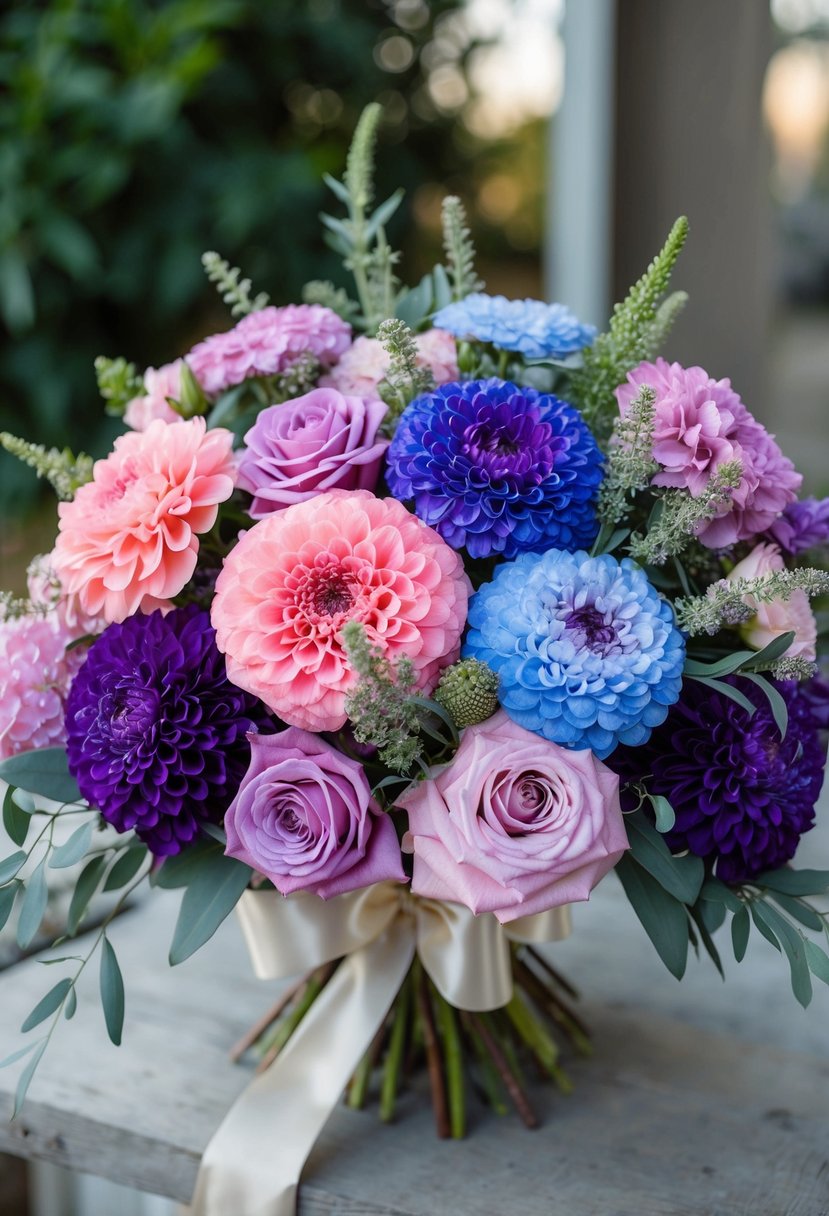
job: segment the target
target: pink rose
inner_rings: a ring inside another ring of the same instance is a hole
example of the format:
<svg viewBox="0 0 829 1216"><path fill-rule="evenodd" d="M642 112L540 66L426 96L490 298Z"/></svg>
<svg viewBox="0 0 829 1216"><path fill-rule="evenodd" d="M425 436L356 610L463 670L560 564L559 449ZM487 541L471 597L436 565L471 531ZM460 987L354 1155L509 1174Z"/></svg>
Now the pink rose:
<svg viewBox="0 0 829 1216"><path fill-rule="evenodd" d="M133 399L128 403L124 415L125 425L134 430L143 431L157 418L169 423L179 421L181 416L170 406L168 398L179 399L181 394L181 367L183 361L179 359L158 369L148 368L144 374L145 395Z"/></svg>
<svg viewBox="0 0 829 1216"><path fill-rule="evenodd" d="M619 778L589 751L569 751L522 728L501 711L483 724L466 728L452 764L406 791L398 803L408 811L410 828L403 845L414 853L413 892L426 897L460 902L476 913L492 911L502 923L571 902L585 900L596 883L615 865L629 845L619 801Z"/></svg>
<svg viewBox="0 0 829 1216"><path fill-rule="evenodd" d="M755 616L740 628L740 634L751 649L760 650L778 637L792 630L796 636L785 654L790 657L801 657L813 662L816 657L817 625L805 592L798 589L793 592L787 600L777 600L770 603L759 603L751 596L746 597L746 604L755 610ZM785 563L779 548L771 543L758 544L728 575L727 580L732 581L740 578L753 579L785 568Z"/></svg>
<svg viewBox="0 0 829 1216"><path fill-rule="evenodd" d="M266 876L283 895L305 889L325 899L384 880L405 881L397 835L390 819L373 800L363 768L314 735L294 726L276 735L249 734L252 761L226 816L227 854L243 861Z"/></svg>
<svg viewBox="0 0 829 1216"><path fill-rule="evenodd" d="M292 401L263 410L245 437L246 448L241 455L238 485L255 496L249 513L255 520L334 488L349 490L375 488L388 441L377 437L378 428L386 412L383 401L343 395L332 389L318 388Z"/></svg>

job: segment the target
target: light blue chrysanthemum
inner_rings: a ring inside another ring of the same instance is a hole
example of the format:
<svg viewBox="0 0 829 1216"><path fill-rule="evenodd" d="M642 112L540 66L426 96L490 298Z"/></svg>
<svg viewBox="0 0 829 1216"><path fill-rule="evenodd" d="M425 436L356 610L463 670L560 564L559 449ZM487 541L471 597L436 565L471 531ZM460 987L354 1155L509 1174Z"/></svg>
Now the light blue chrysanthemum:
<svg viewBox="0 0 829 1216"><path fill-rule="evenodd" d="M504 350L516 352L528 359L554 358L563 359L592 344L596 334L595 327L580 324L576 317L562 304L548 304L533 299L509 300L503 296L490 296L484 293L472 293L461 301L449 304L435 314L433 321L435 327L449 332L458 338L491 343Z"/></svg>
<svg viewBox="0 0 829 1216"><path fill-rule="evenodd" d="M499 568L491 582L482 586L471 602L469 616L470 630L463 655L483 660L499 674L499 695L503 708L519 725L572 750L590 748L600 759L608 756L619 743L635 747L645 742L680 696L685 655L685 639L674 623L673 611L630 558L619 562L608 554L592 558L584 552L569 553L555 549L540 555L526 553Z"/></svg>

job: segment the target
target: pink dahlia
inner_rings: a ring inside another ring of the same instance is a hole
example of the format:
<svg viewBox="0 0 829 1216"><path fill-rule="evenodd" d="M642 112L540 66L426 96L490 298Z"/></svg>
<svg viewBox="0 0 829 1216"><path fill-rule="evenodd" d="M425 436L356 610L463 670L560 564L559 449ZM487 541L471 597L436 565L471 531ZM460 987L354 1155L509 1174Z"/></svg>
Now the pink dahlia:
<svg viewBox="0 0 829 1216"><path fill-rule="evenodd" d="M343 394L360 396L367 399L376 398L378 386L388 373L390 357L377 339L361 336L347 349L331 372L320 381L321 385L334 388ZM416 336L416 344L419 352L418 363L431 369L436 386L457 380L459 376L455 338L444 330L433 329Z"/></svg>
<svg viewBox="0 0 829 1216"><path fill-rule="evenodd" d="M656 391L653 455L662 470L653 477L653 485L685 489L698 498L719 466L731 460L740 459L743 476L731 499L718 516L703 526L698 536L708 547L717 548L748 539L769 527L788 503L795 499L802 480L770 434L753 418L727 379L714 380L700 367L685 368L660 358L654 363L642 362L628 374L627 382L615 390L621 414L625 414L642 386L648 385Z"/></svg>
<svg viewBox="0 0 829 1216"><path fill-rule="evenodd" d="M0 759L28 750L61 744L65 741L64 720L64 705L70 682L85 656L78 650L66 652L66 645L71 639L54 612L46 614L38 613L0 621Z"/></svg>
<svg viewBox="0 0 829 1216"><path fill-rule="evenodd" d="M276 375L284 371L305 353L315 356L324 368L336 362L350 345L351 327L331 310L321 305L290 305L282 308L269 307L250 313L231 330L213 335L196 345L187 357L190 368L206 395L213 397L251 377Z"/></svg>
<svg viewBox="0 0 829 1216"><path fill-rule="evenodd" d="M412 660L421 689L432 690L442 668L457 659L470 588L460 557L434 532L393 499L379 499L366 490L334 490L268 516L245 534L227 558L217 582L212 618L231 681L258 697L287 724L318 732L339 729L346 721L345 700L355 678L339 638L343 624L352 619L362 623L368 636L391 659L405 655Z"/></svg>
<svg viewBox="0 0 829 1216"><path fill-rule="evenodd" d="M124 415L124 423L133 430L144 431L153 420L160 419L167 423L178 421L181 417L169 404L168 398L179 399L181 392L181 367L183 361L179 359L158 369L148 368L144 374L145 395L134 398L128 403Z"/></svg>
<svg viewBox="0 0 829 1216"><path fill-rule="evenodd" d="M197 563L198 535L212 528L220 503L231 497L236 473L231 450L232 434L222 428L207 430L203 417L169 424L156 419L144 432L130 432L117 439L112 454L94 465L93 480L80 488L73 501L59 504L60 530L53 556L55 572L68 595L77 595L83 613L103 616L107 622L120 621L139 610L150 611L165 604L189 582Z"/></svg>

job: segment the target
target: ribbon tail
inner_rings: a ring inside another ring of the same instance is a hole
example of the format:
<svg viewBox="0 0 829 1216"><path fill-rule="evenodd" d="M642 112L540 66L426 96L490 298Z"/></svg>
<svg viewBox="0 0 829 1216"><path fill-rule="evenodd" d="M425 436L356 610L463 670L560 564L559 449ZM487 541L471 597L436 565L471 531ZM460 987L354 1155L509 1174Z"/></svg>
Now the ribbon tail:
<svg viewBox="0 0 829 1216"><path fill-rule="evenodd" d="M404 979L414 957L416 935L410 918L398 917L383 934L347 956L301 1022L274 1064L242 1093L207 1146L198 1175L191 1212L195 1216L294 1216L297 1190L303 1166L362 1056L368 1049ZM330 1049L336 1039L337 1051Z"/></svg>

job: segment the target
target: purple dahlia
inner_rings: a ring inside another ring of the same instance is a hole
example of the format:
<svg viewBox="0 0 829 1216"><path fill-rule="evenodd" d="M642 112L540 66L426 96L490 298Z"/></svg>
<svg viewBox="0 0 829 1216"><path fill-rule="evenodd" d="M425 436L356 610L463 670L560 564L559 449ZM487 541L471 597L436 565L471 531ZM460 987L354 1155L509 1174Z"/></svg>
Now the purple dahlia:
<svg viewBox="0 0 829 1216"><path fill-rule="evenodd" d="M801 836L814 825L814 808L822 786L825 750L820 741L817 720L810 702L793 682L776 685L788 705L788 731L782 740L765 695L747 680L739 680L738 687L757 707L752 717L734 701L693 680L685 680L681 698L643 748L619 748L607 762L624 780L645 781L649 792L667 797L676 813L676 823L665 839L673 851L686 850L715 862L717 875L729 884L746 881L767 870L779 868L793 858Z"/></svg>
<svg viewBox="0 0 829 1216"><path fill-rule="evenodd" d="M602 476L602 458L596 442L577 410L559 398L494 378L489 380L449 383L414 400L404 411L388 453L387 481L392 494L401 501L413 500L415 513L455 549L465 547L473 559L496 554L510 559L522 552L555 548L570 551L591 545L599 528L593 506Z"/></svg>
<svg viewBox="0 0 829 1216"><path fill-rule="evenodd" d="M220 823L247 769L251 751L245 734L271 722L258 701L229 682L208 613L192 605L167 613L138 614L108 627L93 645L69 692L66 714L68 764L85 799L121 832L132 830L158 856L176 854L199 834L202 822Z"/></svg>

